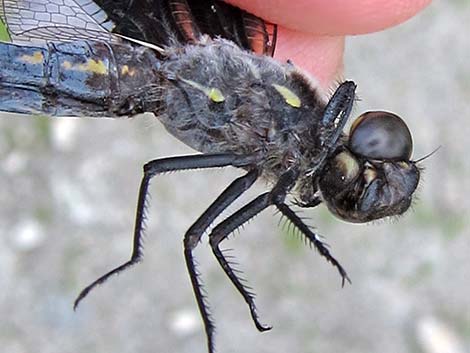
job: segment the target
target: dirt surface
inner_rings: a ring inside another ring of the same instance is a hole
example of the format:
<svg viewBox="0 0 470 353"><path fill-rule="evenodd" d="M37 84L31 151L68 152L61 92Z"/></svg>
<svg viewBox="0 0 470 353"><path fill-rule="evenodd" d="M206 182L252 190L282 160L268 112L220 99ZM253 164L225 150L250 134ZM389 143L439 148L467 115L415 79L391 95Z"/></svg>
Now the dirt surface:
<svg viewBox="0 0 470 353"><path fill-rule="evenodd" d="M470 220L470 42L468 38L470 19L469 1L436 2L416 18L390 31L348 39L345 77L357 81L360 98L355 113L373 109L390 110L406 118L415 140L414 158L419 158L441 145L441 150L424 162L425 172L413 209L400 219L365 225L349 225L334 218L323 207L303 213L331 245L332 251L347 269L354 284L341 288L339 276L329 264L281 227L273 210L265 211L228 242L256 293L261 319L275 327L270 332L259 335L251 321L246 305L220 270L205 241L196 252L218 329L216 340L219 353L249 352L266 353L304 352L393 353L399 352L450 353L470 352ZM0 288L0 344L2 352L89 353L206 352L205 339L183 259L181 238L187 228L239 171L234 170L172 174L153 181L144 262L94 291L74 314L71 304L79 290L102 273L126 260L129 255L137 191L143 163L154 158L192 152L173 138L150 116L129 120L45 119L4 115L0 120ZM260 183L245 200L266 189Z"/></svg>

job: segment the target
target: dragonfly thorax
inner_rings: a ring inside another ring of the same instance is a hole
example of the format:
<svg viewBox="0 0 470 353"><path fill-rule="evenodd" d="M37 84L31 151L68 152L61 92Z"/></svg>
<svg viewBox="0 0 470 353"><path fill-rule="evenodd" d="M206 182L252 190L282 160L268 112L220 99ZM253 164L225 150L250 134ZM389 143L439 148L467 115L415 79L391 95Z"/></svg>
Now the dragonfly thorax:
<svg viewBox="0 0 470 353"><path fill-rule="evenodd" d="M268 173L279 174L294 163L303 164L301 160L304 156L310 159L318 144L318 124L326 105L318 87L312 84L312 80L302 73L291 64L282 64L270 58L258 56L244 50L225 40L210 40L203 44L190 45L172 50L162 64L161 68L163 92L161 108L158 117L169 131L183 142L201 152L233 152L239 154L247 154L260 153Z"/></svg>

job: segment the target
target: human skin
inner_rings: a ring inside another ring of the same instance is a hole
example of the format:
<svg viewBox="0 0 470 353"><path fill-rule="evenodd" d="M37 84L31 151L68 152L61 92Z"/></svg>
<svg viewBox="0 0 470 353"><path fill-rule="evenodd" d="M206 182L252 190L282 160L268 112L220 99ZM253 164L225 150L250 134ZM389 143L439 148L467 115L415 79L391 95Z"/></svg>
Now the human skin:
<svg viewBox="0 0 470 353"><path fill-rule="evenodd" d="M275 52L275 57L281 61L289 59L296 65L313 74L325 88L330 87L332 82L338 80L342 74L345 36L369 33L379 31L400 24L413 16L429 4L432 0L226 0L231 3L273 23L278 24L278 35Z"/></svg>

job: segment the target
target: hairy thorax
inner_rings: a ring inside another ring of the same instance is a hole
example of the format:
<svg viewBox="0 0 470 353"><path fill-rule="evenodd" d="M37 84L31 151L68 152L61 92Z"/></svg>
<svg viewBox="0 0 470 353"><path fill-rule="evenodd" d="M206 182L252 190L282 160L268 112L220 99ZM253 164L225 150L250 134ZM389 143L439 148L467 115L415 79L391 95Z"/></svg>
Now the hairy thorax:
<svg viewBox="0 0 470 353"><path fill-rule="evenodd" d="M161 67L161 84L164 88L160 110L157 115L169 132L188 145L203 153L232 152L243 155L259 154L263 172L267 177L271 174L278 175L294 164L301 166L308 154L314 153L318 133L317 126L326 104L316 85L289 63L281 64L267 57L255 55L241 49L229 41L208 39L199 44L169 49Z"/></svg>

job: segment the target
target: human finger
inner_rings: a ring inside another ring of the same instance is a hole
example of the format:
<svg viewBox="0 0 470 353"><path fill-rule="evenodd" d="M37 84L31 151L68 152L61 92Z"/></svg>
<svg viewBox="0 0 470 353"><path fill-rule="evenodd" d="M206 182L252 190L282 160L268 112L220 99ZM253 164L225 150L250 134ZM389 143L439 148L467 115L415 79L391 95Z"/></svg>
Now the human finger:
<svg viewBox="0 0 470 353"><path fill-rule="evenodd" d="M311 73L319 82L321 86L326 88L330 87L332 82L338 81L342 74L343 66L344 36L317 36L291 30L281 26L278 29L278 39L276 44L275 55L276 59L282 61L290 60L297 66Z"/></svg>
<svg viewBox="0 0 470 353"><path fill-rule="evenodd" d="M429 4L431 0L325 0L227 0L227 1L271 22L299 31L320 35L337 35L360 34L378 31L398 24L407 20Z"/></svg>

